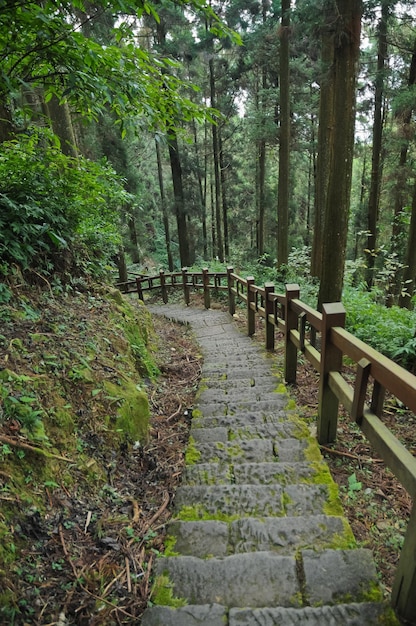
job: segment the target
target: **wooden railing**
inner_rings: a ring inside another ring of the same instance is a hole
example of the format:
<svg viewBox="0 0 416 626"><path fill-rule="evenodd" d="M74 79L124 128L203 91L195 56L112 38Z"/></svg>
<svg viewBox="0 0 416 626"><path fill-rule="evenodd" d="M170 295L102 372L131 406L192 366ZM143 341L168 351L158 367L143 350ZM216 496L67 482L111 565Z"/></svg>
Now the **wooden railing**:
<svg viewBox="0 0 416 626"><path fill-rule="evenodd" d="M324 304L322 314L301 301L298 285L286 285L285 294L275 293L273 283L256 286L253 277L241 278L229 267L226 273L209 272L207 268L198 273L183 271L167 275L162 271L156 276L136 277L135 290L143 300L144 292L160 289L164 303L168 301L168 288L182 288L185 302L189 305L191 289L203 289L205 307L210 308L210 296L212 289L227 292L229 313L234 316L237 302L245 304L247 315L247 335L255 334L256 314L265 320L265 346L269 351L274 349L276 327L283 332L285 344L284 376L287 383L295 383L299 351L309 361L320 375L318 404L317 437L320 444L326 444L336 440L339 404L341 403L369 440L374 448L408 492L413 499L413 505L392 591L392 605L400 617L411 623L416 623L416 459L381 421L386 390L416 414L416 377L345 330L346 312L341 302ZM356 363L356 376L354 386L350 385L341 373L344 355ZM118 284L121 289L132 291L127 284ZM371 399L366 403L367 396Z"/></svg>

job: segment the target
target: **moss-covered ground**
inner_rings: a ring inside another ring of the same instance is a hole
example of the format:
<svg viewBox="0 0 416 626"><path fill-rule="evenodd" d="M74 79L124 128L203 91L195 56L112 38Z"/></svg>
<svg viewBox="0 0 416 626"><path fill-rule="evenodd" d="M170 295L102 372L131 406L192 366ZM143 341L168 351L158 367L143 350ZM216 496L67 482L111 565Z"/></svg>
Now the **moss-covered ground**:
<svg viewBox="0 0 416 626"><path fill-rule="evenodd" d="M42 291L32 288L15 287L12 300L0 308L0 623L9 625L68 624L137 624L148 601L152 582L152 564L156 554L164 549L161 529L170 513L170 504L180 476L188 433L191 408L201 367L188 329L150 317L146 308L135 299L129 300L113 288L97 287L81 293Z"/></svg>

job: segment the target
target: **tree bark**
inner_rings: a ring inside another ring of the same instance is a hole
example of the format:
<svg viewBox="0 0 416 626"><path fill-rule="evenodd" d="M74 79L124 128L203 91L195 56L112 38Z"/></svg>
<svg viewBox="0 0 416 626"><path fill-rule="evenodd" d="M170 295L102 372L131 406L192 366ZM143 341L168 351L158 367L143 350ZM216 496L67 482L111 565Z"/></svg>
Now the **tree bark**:
<svg viewBox="0 0 416 626"><path fill-rule="evenodd" d="M168 143L174 193L175 211L178 232L179 248L181 267L187 267L191 265L190 260L190 253L188 233L182 177L182 171L179 154L178 144L176 134L172 129L168 129L169 136Z"/></svg>
<svg viewBox="0 0 416 626"><path fill-rule="evenodd" d="M219 145L219 153L220 175L221 188L222 208L222 218L224 238L224 254L226 259L230 258L229 257L229 240L228 217L228 206L226 188L227 188L226 179L226 167L224 157L222 137L221 128L218 133Z"/></svg>
<svg viewBox="0 0 416 626"><path fill-rule="evenodd" d="M342 292L349 214L354 138L357 64L359 54L362 7L362 0L332 0L327 2L325 11L327 23L333 27L332 41L333 59L330 71L330 80L333 84L334 92L332 112L328 121L331 126L329 153L329 178L325 211L322 259L322 269L317 308L321 309L323 303L340 301Z"/></svg>
<svg viewBox="0 0 416 626"><path fill-rule="evenodd" d="M368 205L367 227L368 233L367 237L366 256L366 280L367 288L371 289L374 277L374 269L377 240L377 227L379 211L379 200L383 166L382 156L383 110L384 78L387 55L387 25L389 13L389 0L382 1L382 8L381 17L378 26L378 39L377 70L375 80L374 118L373 125L372 158L370 189Z"/></svg>
<svg viewBox="0 0 416 626"><path fill-rule="evenodd" d="M323 27L321 35L321 59L322 71L320 83L319 119L318 134L318 152L316 162L316 180L314 204L314 224L311 259L311 275L317 278L321 278L322 266L323 228L329 177L329 161L330 153L329 149L333 127L332 113L333 109L334 85L330 75L333 57L333 46L330 22L326 22Z"/></svg>
<svg viewBox="0 0 416 626"><path fill-rule="evenodd" d="M173 260L170 242L170 232L169 223L164 186L162 165L159 142L155 140L158 174L159 189L161 200L162 216L164 228L165 240L169 271L173 273L174 267Z"/></svg>
<svg viewBox="0 0 416 626"><path fill-rule="evenodd" d="M277 214L277 221L278 225L277 236L277 265L280 267L287 264L288 258L288 225L289 203L289 174L290 152L290 89L289 82L290 78L289 69L289 40L290 18L290 0L282 0L281 7L282 14L281 21L280 48L280 124L279 157L278 201Z"/></svg>
<svg viewBox="0 0 416 626"><path fill-rule="evenodd" d="M61 150L65 155L75 158L79 157L69 107L66 102L60 103L57 97L54 95L46 106L51 123L53 132L59 137L61 144Z"/></svg>
<svg viewBox="0 0 416 626"><path fill-rule="evenodd" d="M399 306L410 309L414 307L411 299L415 292L416 280L416 182L415 182L412 201L412 209L406 257L404 275L404 290L402 290L399 300Z"/></svg>
<svg viewBox="0 0 416 626"><path fill-rule="evenodd" d="M221 200L220 175L219 146L217 124L212 124L212 137L213 153L214 173L215 209L216 237L216 253L218 258L222 263L224 260L224 253L222 231ZM209 65L210 99L210 104L212 108L216 108L215 82L214 63L213 59L209 58Z"/></svg>

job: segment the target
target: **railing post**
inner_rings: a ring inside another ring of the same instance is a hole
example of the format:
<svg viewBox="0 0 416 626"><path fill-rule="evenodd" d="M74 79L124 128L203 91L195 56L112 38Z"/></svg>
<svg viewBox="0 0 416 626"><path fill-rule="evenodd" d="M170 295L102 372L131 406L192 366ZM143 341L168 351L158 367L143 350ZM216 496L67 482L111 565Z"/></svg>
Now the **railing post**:
<svg viewBox="0 0 416 626"><path fill-rule="evenodd" d="M185 267L183 268L182 269L182 279L184 296L184 300L186 305L188 306L190 301L190 291L187 282L187 268Z"/></svg>
<svg viewBox="0 0 416 626"><path fill-rule="evenodd" d="M168 297L166 285L166 280L164 272L164 270L160 270L159 272L160 276L160 282L162 298L165 305L168 301Z"/></svg>
<svg viewBox="0 0 416 626"><path fill-rule="evenodd" d="M342 352L331 343L330 335L332 327L344 327L346 314L345 309L341 302L323 304L322 311L321 354L320 381L318 411L317 437L320 444L326 444L335 441L337 431L338 411L339 401L336 395L329 387L329 373L335 371L340 372L342 365Z"/></svg>
<svg viewBox="0 0 416 626"><path fill-rule="evenodd" d="M208 268L203 268L203 281L204 301L204 305L205 309L209 309L210 307L210 298L209 279L208 272L209 272Z"/></svg>
<svg viewBox="0 0 416 626"><path fill-rule="evenodd" d="M231 275L234 271L234 267L227 267L227 273L228 295L228 303L229 313L232 317L235 313L235 298L234 294L232 290L234 286L234 282Z"/></svg>
<svg viewBox="0 0 416 626"><path fill-rule="evenodd" d="M264 290L265 288L265 299L264 303L266 323L266 350L274 350L275 344L275 329L274 325L269 320L269 315L274 315L274 301L269 298L269 294L273 293L274 289L274 283L265 283Z"/></svg>
<svg viewBox="0 0 416 626"><path fill-rule="evenodd" d="M393 607L401 619L410 624L416 624L416 605L415 601L416 593L416 535L415 531L416 517L416 500L413 505L405 537L404 543L402 547L399 563L397 568L392 591L391 602Z"/></svg>
<svg viewBox="0 0 416 626"><path fill-rule="evenodd" d="M144 300L143 296L142 283L142 278L140 277L136 277L136 284L138 296L139 299L143 301Z"/></svg>
<svg viewBox="0 0 416 626"><path fill-rule="evenodd" d="M252 276L246 278L247 290L247 332L248 336L252 336L255 332L255 311L251 309L251 305L255 300L255 295L253 290L252 292L250 286L254 285L255 280Z"/></svg>
<svg viewBox="0 0 416 626"><path fill-rule="evenodd" d="M290 339L290 334L291 330L297 329L298 323L298 319L297 314L291 309L291 300L299 298L300 292L299 285L295 284L286 284L285 301L285 358L284 379L289 383L296 383L297 357L297 349Z"/></svg>

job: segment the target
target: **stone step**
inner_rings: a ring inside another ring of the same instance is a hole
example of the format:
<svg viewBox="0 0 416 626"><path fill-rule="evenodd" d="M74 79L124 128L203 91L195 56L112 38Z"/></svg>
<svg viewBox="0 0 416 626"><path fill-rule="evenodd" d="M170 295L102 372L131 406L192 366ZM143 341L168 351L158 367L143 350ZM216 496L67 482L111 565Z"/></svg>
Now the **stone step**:
<svg viewBox="0 0 416 626"><path fill-rule="evenodd" d="M240 400L226 401L221 403L215 402L205 403L207 402L198 402L197 409L202 416L207 417L225 416L226 415L231 416L243 413L253 413L259 418L272 418L281 415L287 403L287 399L285 395L281 394L273 394L272 400L244 401Z"/></svg>
<svg viewBox="0 0 416 626"><path fill-rule="evenodd" d="M251 484L264 485L277 483L281 485L293 484L301 482L313 482L316 475L315 469L307 462L276 462L226 464L226 463L200 463L193 465L189 465L185 468L182 480L182 485L194 486L198 485L231 484Z"/></svg>
<svg viewBox="0 0 416 626"><path fill-rule="evenodd" d="M289 431L292 435L296 427L294 423L287 417L287 411L282 409L276 411L272 414L266 416L257 414L252 410L240 414L232 415L221 414L216 416L212 416L206 417L200 414L199 410L194 411L191 427L192 429L203 428L225 427L234 433L239 429L247 432L249 436L244 438L250 438L250 428L252 428L253 437L256 431L261 432L263 427L266 433L268 429L276 428L277 435L287 436Z"/></svg>
<svg viewBox="0 0 416 626"><path fill-rule="evenodd" d="M220 364L216 361L214 362L204 362L202 366L202 372L204 376L213 380L214 381L223 379L234 380L237 382L240 379L249 379L254 376L258 379L262 377L269 377L271 374L271 369L269 365L261 361L258 361L255 368L250 364L243 365L239 364L234 366L227 363Z"/></svg>
<svg viewBox="0 0 416 626"><path fill-rule="evenodd" d="M236 554L222 558L217 557L202 559L192 556L165 557L157 560L155 565L156 575L162 577L159 581L160 586L170 588L174 597L183 598L191 604L210 604L215 603L229 607L250 608L273 607L285 607L300 608L305 605L312 606L340 603L348 597L348 602L359 601L372 591L377 581L377 576L370 551L365 549L353 550L325 550L318 552L311 550L301 550L297 558L290 556L283 556L267 551Z"/></svg>
<svg viewBox="0 0 416 626"><path fill-rule="evenodd" d="M219 441L215 442L195 442L195 447L199 454L198 462L203 463L213 462L224 463L253 462L273 461L277 459L272 441L263 439L240 440L236 440L223 442Z"/></svg>
<svg viewBox="0 0 416 626"><path fill-rule="evenodd" d="M222 377L205 379L202 383L204 387L210 390L212 389L219 390L226 392L232 390L237 390L242 391L255 389L265 392L270 392L277 393L276 390L279 384L277 378L270 376L255 376L240 378L236 380Z"/></svg>
<svg viewBox="0 0 416 626"><path fill-rule="evenodd" d="M244 518L229 523L216 520L190 521L175 521L170 523L168 529L168 535L174 539L173 551L185 556L195 556L201 558L214 557L225 557L232 554L239 553L262 551L271 551L283 555L292 555L300 548L306 548L312 545L318 549L328 548L340 542L343 536L347 540L350 536L350 529L344 517L322 515L299 517L288 517Z"/></svg>
<svg viewBox="0 0 416 626"><path fill-rule="evenodd" d="M182 486L178 488L175 498L175 509L179 519L189 519L190 515L194 519L227 519L237 517L246 517L257 516L261 517L276 516L300 516L322 514L329 500L328 485L319 485L299 484L283 487L279 485L232 485L222 485Z"/></svg>
<svg viewBox="0 0 416 626"><path fill-rule="evenodd" d="M200 605L191 605L175 609L163 606L152 607L146 611L143 617L142 626L286 626L381 626L385 609L381 603L352 603L332 606L295 608L285 608L281 607L271 608L245 609L233 608L228 612L227 608L218 604Z"/></svg>
<svg viewBox="0 0 416 626"><path fill-rule="evenodd" d="M272 387L269 391L265 391L261 387L251 386L244 389L231 387L227 389L215 388L207 388L198 395L198 406L214 404L220 404L227 403L236 404L249 402L266 404L274 409L281 409L285 407L287 403L287 399L286 395L277 393Z"/></svg>
<svg viewBox="0 0 416 626"><path fill-rule="evenodd" d="M257 439L235 439L231 441L194 441L194 447L198 454L198 463L225 463L229 464L244 463L258 463L274 461L292 461L294 462L305 461L305 451L307 447L306 441L291 438L281 439Z"/></svg>
<svg viewBox="0 0 416 626"><path fill-rule="evenodd" d="M207 418L199 418L193 419L191 427L191 434L195 440L201 441L208 440L214 441L214 435L208 431L219 429L224 429L227 433L227 440L242 439L251 439L260 438L265 439L288 438L292 438L298 429L295 423L287 419L280 421L266 422L256 419L254 415L249 424L245 414L243 417ZM218 430L220 437L217 441L223 441L224 433Z"/></svg>

